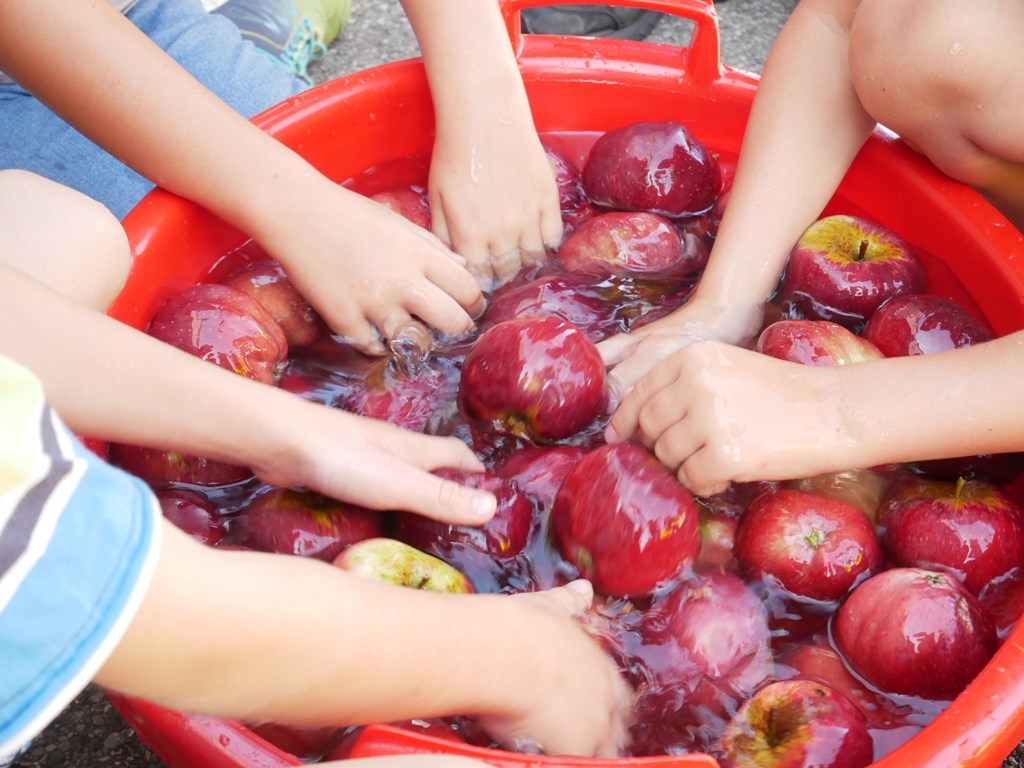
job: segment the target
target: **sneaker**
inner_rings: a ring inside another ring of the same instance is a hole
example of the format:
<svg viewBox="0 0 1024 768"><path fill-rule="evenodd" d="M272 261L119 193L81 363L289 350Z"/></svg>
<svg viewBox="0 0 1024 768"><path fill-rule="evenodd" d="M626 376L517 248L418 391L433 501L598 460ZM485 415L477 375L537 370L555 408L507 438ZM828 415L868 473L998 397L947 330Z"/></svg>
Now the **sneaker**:
<svg viewBox="0 0 1024 768"><path fill-rule="evenodd" d="M526 9L521 12L523 31L532 34L608 37L623 39L642 40L653 30L662 14L656 11L605 5L582 4Z"/></svg>
<svg viewBox="0 0 1024 768"><path fill-rule="evenodd" d="M310 63L323 57L330 42L334 40L348 22L351 10L351 0L227 0L213 11L230 19L239 29L243 38L252 42L258 50L286 68L292 75L312 84L306 68Z"/></svg>

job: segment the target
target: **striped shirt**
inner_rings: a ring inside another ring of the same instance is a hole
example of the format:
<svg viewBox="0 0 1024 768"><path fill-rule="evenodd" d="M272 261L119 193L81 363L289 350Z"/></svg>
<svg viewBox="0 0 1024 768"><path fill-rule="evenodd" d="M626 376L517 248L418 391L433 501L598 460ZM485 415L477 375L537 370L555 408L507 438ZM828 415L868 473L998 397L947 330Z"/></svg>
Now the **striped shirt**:
<svg viewBox="0 0 1024 768"><path fill-rule="evenodd" d="M55 717L88 683L113 651L142 600L154 570L159 549L161 512L155 497L144 483L106 464L80 444L46 403L39 381L29 371L0 356L0 766L11 759Z"/></svg>

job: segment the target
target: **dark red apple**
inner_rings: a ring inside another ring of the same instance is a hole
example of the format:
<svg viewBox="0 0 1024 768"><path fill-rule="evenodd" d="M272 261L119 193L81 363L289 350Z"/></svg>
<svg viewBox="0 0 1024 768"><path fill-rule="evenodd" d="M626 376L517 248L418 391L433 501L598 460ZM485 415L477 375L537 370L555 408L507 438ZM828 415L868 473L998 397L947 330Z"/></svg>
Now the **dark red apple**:
<svg viewBox="0 0 1024 768"><path fill-rule="evenodd" d="M244 292L256 299L281 327L288 345L292 349L309 345L321 337L323 333L323 325L315 310L294 287L277 261L270 257L235 268L220 283Z"/></svg>
<svg viewBox="0 0 1024 768"><path fill-rule="evenodd" d="M168 300L154 316L149 327L150 335L200 358L257 381L273 385L289 349L281 327L256 299L244 292L224 285L205 284L194 287Z"/></svg>
<svg viewBox="0 0 1024 768"><path fill-rule="evenodd" d="M996 630L997 635L1001 640L1005 639L1016 625L1024 611L1024 571L1019 570L1010 576L991 583L983 589L979 597L979 601Z"/></svg>
<svg viewBox="0 0 1024 768"><path fill-rule="evenodd" d="M687 261L680 234L672 223L663 217L643 212L612 212L595 217L581 225L563 242L557 254L564 268L572 272L583 272L601 276L608 274L645 279L680 279L695 271L693 264Z"/></svg>
<svg viewBox="0 0 1024 768"><path fill-rule="evenodd" d="M544 150L555 177L558 188L560 201L560 209L563 214L571 212L580 204L582 196L581 179L579 170L569 157L563 153L545 144Z"/></svg>
<svg viewBox="0 0 1024 768"><path fill-rule="evenodd" d="M347 410L362 416L385 421L415 432L434 432L445 419L456 411L456 386L436 367L423 363L416 372L406 372L387 358L373 364L359 387L352 388L343 395L339 404Z"/></svg>
<svg viewBox="0 0 1024 768"><path fill-rule="evenodd" d="M581 448L565 446L557 447L528 447L520 451L496 468L498 476L511 480L518 486L521 491L536 500L541 509L550 509L565 478L576 464L586 455L587 451Z"/></svg>
<svg viewBox="0 0 1024 768"><path fill-rule="evenodd" d="M884 561L872 524L861 510L845 502L795 490L784 489L760 497L751 504L743 518L736 536L735 549L736 557L749 575L800 599L824 602L838 601L857 584L881 570Z"/></svg>
<svg viewBox="0 0 1024 768"><path fill-rule="evenodd" d="M563 239L568 237L573 232L589 220L599 215L599 212L585 200L581 200L576 207L568 211L562 211L562 217L564 228L563 235Z"/></svg>
<svg viewBox="0 0 1024 768"><path fill-rule="evenodd" d="M349 547L334 559L333 565L356 575L384 583L427 591L447 593L473 593L473 587L465 576L448 564L428 554L399 541L383 538L373 538L358 542Z"/></svg>
<svg viewBox="0 0 1024 768"><path fill-rule="evenodd" d="M873 343L887 357L907 356L931 354L969 346L990 340L991 336L984 326L960 306L945 298L931 295L909 295L896 298L882 306L871 316L863 332L864 337Z"/></svg>
<svg viewBox="0 0 1024 768"><path fill-rule="evenodd" d="M675 578L695 560L699 552L698 515L693 497L661 463L641 446L632 443L598 447L582 459L567 476L558 493L551 515L554 542L562 555L600 592L612 595L640 597L652 594L658 586Z"/></svg>
<svg viewBox="0 0 1024 768"><path fill-rule="evenodd" d="M232 522L233 539L235 543L261 551L309 557L331 562L347 547L357 542L384 535L380 513L335 500L313 492L284 489L273 489L253 499Z"/></svg>
<svg viewBox="0 0 1024 768"><path fill-rule="evenodd" d="M573 274L561 274L544 277L522 284L511 284L501 287L493 294L483 321L485 328L518 318L535 317L555 317L578 327L590 341L596 343L622 330L616 321L616 306L602 297L600 290L592 285L593 281L585 275Z"/></svg>
<svg viewBox="0 0 1024 768"><path fill-rule="evenodd" d="M721 185L719 170L712 153L679 122L636 123L611 130L600 137L594 145L582 174L583 188L590 201L599 206L613 209L650 212L674 218L698 215L712 207Z"/></svg>
<svg viewBox="0 0 1024 768"><path fill-rule="evenodd" d="M805 365L821 367L832 367L880 359L884 356L872 343L854 334L838 324L826 321L800 320L782 320L766 328L759 337L755 351L775 358Z"/></svg>
<svg viewBox="0 0 1024 768"><path fill-rule="evenodd" d="M1011 482L1024 471L1024 453L1020 452L988 454L947 459L939 459L914 462L908 465L912 469L932 479L953 482L960 478L983 481L998 485L1005 485Z"/></svg>
<svg viewBox="0 0 1024 768"><path fill-rule="evenodd" d="M709 235L713 238L717 237L719 226L731 195L731 187L719 193L712 208L701 217L706 221L704 225Z"/></svg>
<svg viewBox="0 0 1024 768"><path fill-rule="evenodd" d="M250 469L214 460L181 453L123 444L110 444L111 461L126 471L152 484L175 483L204 486L215 486L231 484L251 478L253 474Z"/></svg>
<svg viewBox="0 0 1024 768"><path fill-rule="evenodd" d="M642 640L634 658L643 668L638 694L637 713L641 719L662 719L682 724L701 724L713 730L712 718L724 719L771 677L774 667L766 610L757 596L739 577L730 574L710 573L687 580L667 596L657 601L643 616L637 628ZM717 733L702 736L706 742L713 741Z"/></svg>
<svg viewBox="0 0 1024 768"><path fill-rule="evenodd" d="M431 213L428 196L423 188L415 186L390 189L374 194L370 198L402 216L411 222L429 231L432 224Z"/></svg>
<svg viewBox="0 0 1024 768"><path fill-rule="evenodd" d="M714 511L703 505L699 505L699 531L701 544L699 554L694 564L694 570L699 573L708 572L739 572L740 566L734 554L734 543L739 524L739 518L733 515Z"/></svg>
<svg viewBox="0 0 1024 768"><path fill-rule="evenodd" d="M205 496L193 491L176 489L156 492L156 496L159 501L165 518L193 538L206 545L213 545L225 537L227 531L222 518L216 511L213 505Z"/></svg>
<svg viewBox="0 0 1024 768"><path fill-rule="evenodd" d="M401 541L459 567L458 552L468 550L484 554L495 561L516 557L526 547L533 522L534 506L513 482L488 473L459 473L447 470L438 470L435 474L470 487L488 491L496 495L498 506L494 517L480 528L448 524L403 511L395 515L394 536Z"/></svg>
<svg viewBox="0 0 1024 768"><path fill-rule="evenodd" d="M863 324L883 303L896 297L924 292L926 275L923 263L896 234L882 226L850 216L831 216L813 223L799 239L789 258L780 290L779 300L784 311L808 319L828 320L850 328Z"/></svg>
<svg viewBox="0 0 1024 768"><path fill-rule="evenodd" d="M716 750L722 768L864 768L873 762L873 744L863 715L846 697L824 684L803 680L792 680L774 683L762 689L741 707L721 738Z"/></svg>
<svg viewBox="0 0 1024 768"><path fill-rule="evenodd" d="M1015 569L1024 567L1024 511L1018 503L995 487L987 483L960 480L956 483L929 481L907 482L896 488L885 502L883 546L895 565L943 571L957 577L972 595L976 596L991 582L1004 579Z"/></svg>
<svg viewBox="0 0 1024 768"><path fill-rule="evenodd" d="M871 469L861 469L829 473L805 479L790 481L787 485L791 488L846 502L860 509L872 523L876 521L878 510L889 490L889 483L883 475Z"/></svg>
<svg viewBox="0 0 1024 768"><path fill-rule="evenodd" d="M677 274L689 277L693 277L706 266L714 241L714 237L708 229L706 223L701 219L687 221L677 221L675 225L681 239L684 254Z"/></svg>
<svg viewBox="0 0 1024 768"><path fill-rule="evenodd" d="M317 760L332 750L342 737L345 729L334 727L312 727L290 726L270 723L247 724L248 728L265 740L282 750L303 760Z"/></svg>
<svg viewBox="0 0 1024 768"><path fill-rule="evenodd" d="M460 388L460 405L465 416L472 420L491 423L498 431L529 438L537 442L550 442L571 436L589 424L603 411L606 400L604 365L596 348L577 327L556 318L521 318L500 323L484 332L464 360Z"/></svg>
<svg viewBox="0 0 1024 768"><path fill-rule="evenodd" d="M851 670L878 691L940 701L950 701L967 686L988 662L998 646L995 631L976 599L952 575L916 568L899 568L880 573L857 587L833 618L832 636L838 650Z"/></svg>

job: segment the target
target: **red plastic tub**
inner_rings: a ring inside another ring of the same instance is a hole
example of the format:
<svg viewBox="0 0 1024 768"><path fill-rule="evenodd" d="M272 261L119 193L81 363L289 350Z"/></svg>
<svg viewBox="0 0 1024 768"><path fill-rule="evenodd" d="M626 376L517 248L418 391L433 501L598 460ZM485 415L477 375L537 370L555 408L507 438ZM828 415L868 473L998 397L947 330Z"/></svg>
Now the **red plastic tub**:
<svg viewBox="0 0 1024 768"><path fill-rule="evenodd" d="M727 171L738 152L758 78L720 65L717 20L711 3L703 0L616 0L618 4L648 7L692 19L696 28L689 48L617 40L522 36L517 16L520 8L547 4L542 0L503 0L503 6L539 131L581 161L599 133L633 121L682 121L721 158ZM974 191L945 177L890 134L878 130L863 149L825 212L860 215L884 224L901 234L927 260L931 292L951 296L984 318L999 335L1024 328L1024 238ZM427 163L403 158L427 157L433 141L433 114L424 71L418 59L379 67L319 86L258 116L254 122L333 178L367 194L395 185L426 182ZM128 283L109 314L138 328L145 328L155 310L169 296L226 272L240 256L223 257L247 241L244 235L197 206L159 190L147 196L124 221L135 255ZM877 763L877 768L997 767L1024 735L1024 627L1018 626L985 670L947 710L917 736ZM268 768L302 764L235 722L180 714L141 701L110 695L116 707L146 742L173 768ZM354 748L353 757L425 751L474 755L500 766L555 766L635 765L713 768L716 761L704 755L607 761L536 757L462 747L382 726L368 727Z"/></svg>

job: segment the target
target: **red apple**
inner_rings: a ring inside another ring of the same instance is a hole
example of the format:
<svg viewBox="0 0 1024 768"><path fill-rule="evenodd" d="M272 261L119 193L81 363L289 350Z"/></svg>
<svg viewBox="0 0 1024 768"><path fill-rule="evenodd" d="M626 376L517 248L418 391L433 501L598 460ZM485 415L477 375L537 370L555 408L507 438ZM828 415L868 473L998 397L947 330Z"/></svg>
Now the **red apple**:
<svg viewBox="0 0 1024 768"><path fill-rule="evenodd" d="M926 274L923 263L896 234L882 226L850 216L831 216L815 222L802 235L789 257L779 296L784 311L809 319L829 320L847 327L854 327L863 323L885 302L893 298L924 291Z"/></svg>
<svg viewBox="0 0 1024 768"><path fill-rule="evenodd" d="M460 388L460 405L465 416L472 420L491 423L498 431L527 437L537 442L547 442L569 437L587 426L603 411L606 400L605 385L605 367L596 348L577 327L556 318L521 318L500 323L484 332L464 360Z"/></svg>
<svg viewBox="0 0 1024 768"><path fill-rule="evenodd" d="M541 509L550 509L565 478L573 468L588 453L585 449L567 446L557 447L528 447L520 451L496 468L498 476L511 480L518 486L521 491L535 500Z"/></svg>
<svg viewBox="0 0 1024 768"><path fill-rule="evenodd" d="M1006 485L1019 476L1024 469L1024 453L1020 452L991 454L913 462L908 467L932 479L953 482L960 478L985 481L997 485Z"/></svg>
<svg viewBox="0 0 1024 768"><path fill-rule="evenodd" d="M979 596L979 601L993 625L1000 640L1004 640L1016 625L1024 611L1024 571L1018 570L1008 577L994 581L984 588Z"/></svg>
<svg viewBox="0 0 1024 768"><path fill-rule="evenodd" d="M555 177L558 188L560 201L560 208L563 214L573 211L581 203L582 193L580 172L570 158L563 153L545 144L544 150Z"/></svg>
<svg viewBox="0 0 1024 768"><path fill-rule="evenodd" d="M677 221L675 225L681 239L684 254L677 274L689 277L695 277L697 273L705 267L708 261L715 236L708 230L706 222L701 219L687 221Z"/></svg>
<svg viewBox="0 0 1024 768"><path fill-rule="evenodd" d="M766 610L760 600L742 580L732 574L710 573L687 580L645 613L638 627L642 641L634 660L643 666L636 710L642 719L661 719L680 724L701 724L708 731L697 738L710 743L716 736L713 718L726 720L739 703L747 699L771 677L774 668Z"/></svg>
<svg viewBox="0 0 1024 768"><path fill-rule="evenodd" d="M719 226L731 195L731 187L719 193L712 208L701 217L705 220L705 226L708 233L712 238L716 238L718 233Z"/></svg>
<svg viewBox="0 0 1024 768"><path fill-rule="evenodd" d="M860 469L829 473L809 478L791 481L787 485L791 488L846 502L860 509L873 524L876 520L878 510L889 489L889 484L885 477L876 471L868 469Z"/></svg>
<svg viewBox="0 0 1024 768"><path fill-rule="evenodd" d="M892 562L898 566L917 567L946 572L958 578L972 595L977 596L989 582L1006 578L1013 570L1024 566L1024 511L1018 503L994 486L978 481L965 482L962 478L956 484L922 480L900 484L885 501L883 545Z"/></svg>
<svg viewBox="0 0 1024 768"><path fill-rule="evenodd" d="M380 513L335 500L313 492L284 489L273 489L253 499L231 523L235 543L261 551L309 557L331 562L347 547L357 542L384 535Z"/></svg>
<svg viewBox="0 0 1024 768"><path fill-rule="evenodd" d="M741 706L721 738L716 750L722 768L864 768L873 761L873 744L863 715L850 701L827 685L804 680L793 680L770 684Z"/></svg>
<svg viewBox="0 0 1024 768"><path fill-rule="evenodd" d="M383 538L374 538L357 542L343 551L333 560L333 565L356 575L392 585L444 593L473 593L473 587L465 576L445 562L399 541Z"/></svg>
<svg viewBox="0 0 1024 768"><path fill-rule="evenodd" d="M736 557L750 576L805 601L835 602L839 600L856 585L883 568L883 559L873 526L862 511L848 503L800 491L785 489L760 497L751 504L741 522L735 542Z"/></svg>
<svg viewBox="0 0 1024 768"><path fill-rule="evenodd" d="M248 294L224 285L205 284L194 287L168 300L154 316L149 327L150 335L198 357L257 381L273 385L288 351L285 335L280 326L258 301Z"/></svg>
<svg viewBox="0 0 1024 768"><path fill-rule="evenodd" d="M223 520L209 500L202 495L193 491L177 489L156 492L156 496L159 501L165 518L193 538L206 545L213 545L225 537L226 529Z"/></svg>
<svg viewBox="0 0 1024 768"><path fill-rule="evenodd" d="M611 274L620 276L650 279L678 279L695 272L694 265L687 261L680 234L671 222L661 216L639 212L612 212L595 217L581 225L563 242L558 252L559 259L564 267L571 272L584 272L600 276Z"/></svg>
<svg viewBox="0 0 1024 768"><path fill-rule="evenodd" d="M345 729L336 727L312 727L290 726L270 723L247 724L248 728L265 740L282 750L303 760L317 760L332 750L342 737Z"/></svg>
<svg viewBox="0 0 1024 768"><path fill-rule="evenodd" d="M493 560L503 560L517 556L526 546L533 523L534 507L515 484L510 481L488 473L459 473L447 470L438 470L435 474L470 487L489 491L496 496L498 504L495 516L481 527L473 527L448 524L403 511L396 514L394 529L396 538L462 569L458 552L465 551L481 553Z"/></svg>
<svg viewBox="0 0 1024 768"><path fill-rule="evenodd" d="M599 215L599 212L585 200L581 200L572 210L562 210L562 218L564 227L563 236L563 240L573 233L578 228L591 219Z"/></svg>
<svg viewBox="0 0 1024 768"><path fill-rule="evenodd" d="M651 212L674 218L697 215L712 207L722 182L713 154L680 123L666 122L662 123L637 123L607 131L594 145L582 174L583 188L590 201L599 206L613 209Z"/></svg>
<svg viewBox="0 0 1024 768"><path fill-rule="evenodd" d="M554 317L578 327L590 341L596 343L622 330L616 319L616 306L602 297L600 289L592 286L593 281L583 274L561 274L544 277L522 284L511 284L501 287L493 294L483 321L485 329L516 318L537 317Z"/></svg>
<svg viewBox="0 0 1024 768"><path fill-rule="evenodd" d="M916 568L898 568L878 574L856 588L832 620L832 636L838 650L851 670L878 691L939 701L950 701L961 692L987 663L998 646L995 631L975 598L952 575Z"/></svg>
<svg viewBox="0 0 1024 768"><path fill-rule="evenodd" d="M390 189L374 194L370 198L402 216L411 222L429 231L432 225L430 205L426 191L422 187L412 186Z"/></svg>
<svg viewBox="0 0 1024 768"><path fill-rule="evenodd" d="M204 486L215 486L231 484L251 478L253 474L250 469L214 460L181 453L123 444L110 444L111 461L126 471L152 484L175 483Z"/></svg>
<svg viewBox="0 0 1024 768"><path fill-rule="evenodd" d="M343 394L339 404L347 410L362 416L388 422L415 432L435 432L443 421L455 412L456 385L438 368L427 364L421 365L418 371L410 373L404 371L390 359L382 359L371 366L368 375L355 387Z"/></svg>
<svg viewBox="0 0 1024 768"><path fill-rule="evenodd" d="M630 444L598 447L582 459L567 476L557 495L550 519L554 541L560 553L600 592L612 595L640 597L652 594L658 586L675 578L695 560L699 552L698 515L693 497L659 461L641 446Z"/></svg>
<svg viewBox="0 0 1024 768"><path fill-rule="evenodd" d="M256 299L281 327L289 348L296 348L309 345L321 337L323 332L322 322L313 308L294 287L277 261L270 257L235 268L220 283L244 292Z"/></svg>
<svg viewBox="0 0 1024 768"><path fill-rule="evenodd" d="M756 351L779 359L810 366L831 367L880 359L884 356L874 345L838 324L826 321L798 320L782 320L771 325L762 332L756 346Z"/></svg>
<svg viewBox="0 0 1024 768"><path fill-rule="evenodd" d="M896 298L882 306L871 316L863 332L864 337L873 343L886 357L909 356L936 353L969 346L990 340L991 336L984 326L964 309L950 300L930 295L909 295Z"/></svg>
<svg viewBox="0 0 1024 768"><path fill-rule="evenodd" d="M714 511L703 505L699 505L699 530L701 546L698 557L694 564L694 570L699 573L708 572L739 572L740 566L734 554L734 543L739 524L739 518L733 515Z"/></svg>

